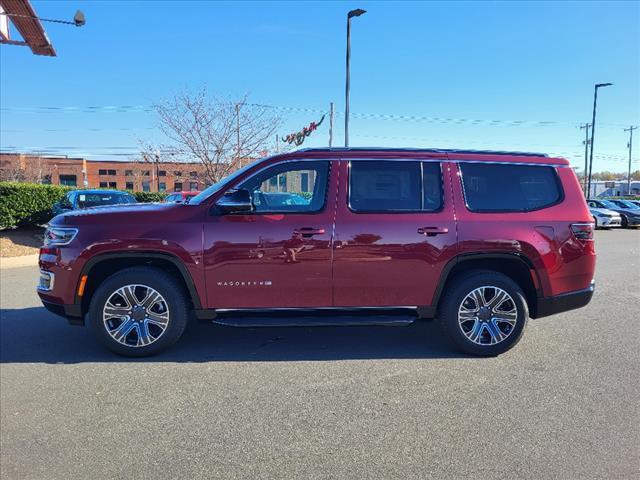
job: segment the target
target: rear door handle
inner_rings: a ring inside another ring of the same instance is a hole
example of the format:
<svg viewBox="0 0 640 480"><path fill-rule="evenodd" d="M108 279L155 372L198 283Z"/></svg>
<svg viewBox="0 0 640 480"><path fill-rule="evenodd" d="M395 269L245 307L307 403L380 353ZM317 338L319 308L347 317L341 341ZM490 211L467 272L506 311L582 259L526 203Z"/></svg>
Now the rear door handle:
<svg viewBox="0 0 640 480"><path fill-rule="evenodd" d="M445 234L449 232L449 229L446 227L422 227L417 229L417 232L422 235L431 236L433 236L441 234Z"/></svg>
<svg viewBox="0 0 640 480"><path fill-rule="evenodd" d="M310 237L316 235L321 235L325 234L325 228L320 228L305 227L298 229L294 230L294 234L298 235L302 235L304 237Z"/></svg>

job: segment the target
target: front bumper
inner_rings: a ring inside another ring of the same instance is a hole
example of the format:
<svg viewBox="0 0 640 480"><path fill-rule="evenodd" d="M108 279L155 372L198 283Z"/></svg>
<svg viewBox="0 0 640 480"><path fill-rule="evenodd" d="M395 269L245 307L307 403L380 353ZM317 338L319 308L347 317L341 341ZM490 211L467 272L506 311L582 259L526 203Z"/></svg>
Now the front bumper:
<svg viewBox="0 0 640 480"><path fill-rule="evenodd" d="M593 280L590 286L586 289L566 293L551 297L538 298L535 318L540 318L571 310L577 309L585 306L591 301L595 288L595 283Z"/></svg>
<svg viewBox="0 0 640 480"><path fill-rule="evenodd" d="M620 227L622 223L621 218L620 216L616 217L597 217L598 227L608 227L606 228L615 227Z"/></svg>

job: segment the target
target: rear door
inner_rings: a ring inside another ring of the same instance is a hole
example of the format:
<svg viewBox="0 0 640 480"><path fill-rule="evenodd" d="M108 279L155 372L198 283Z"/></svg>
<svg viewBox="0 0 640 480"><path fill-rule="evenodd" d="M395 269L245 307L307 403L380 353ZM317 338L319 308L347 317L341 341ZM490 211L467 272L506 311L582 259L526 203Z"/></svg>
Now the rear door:
<svg viewBox="0 0 640 480"><path fill-rule="evenodd" d="M346 307L430 306L443 267L456 253L456 228L448 165L442 158L435 157L427 160L383 159L368 160L362 159L342 160L341 178L345 179L346 187L341 190L337 207L334 253L334 306Z"/></svg>

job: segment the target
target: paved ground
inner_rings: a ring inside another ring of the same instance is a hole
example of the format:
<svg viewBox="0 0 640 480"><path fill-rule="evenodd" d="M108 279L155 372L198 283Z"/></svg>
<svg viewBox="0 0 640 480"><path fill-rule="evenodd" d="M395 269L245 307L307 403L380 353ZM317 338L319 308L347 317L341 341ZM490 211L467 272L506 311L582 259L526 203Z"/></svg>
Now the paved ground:
<svg viewBox="0 0 640 480"><path fill-rule="evenodd" d="M598 264L596 297L587 309L530 322L522 342L511 352L492 360L460 357L443 345L435 324L424 323L405 328L237 329L196 325L171 352L151 360L125 361L104 352L86 329L70 327L40 307L34 291L36 268L3 270L0 325L1 475L2 479L173 478L494 478L627 479L640 477L640 327L640 231L597 231Z"/></svg>

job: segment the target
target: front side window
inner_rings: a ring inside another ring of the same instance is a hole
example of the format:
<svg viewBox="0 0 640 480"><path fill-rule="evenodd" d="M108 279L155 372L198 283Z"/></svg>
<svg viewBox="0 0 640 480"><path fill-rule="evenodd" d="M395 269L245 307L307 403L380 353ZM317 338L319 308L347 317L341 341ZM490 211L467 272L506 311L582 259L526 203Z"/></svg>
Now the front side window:
<svg viewBox="0 0 640 480"><path fill-rule="evenodd" d="M472 211L479 212L525 212L537 210L553 205L561 201L563 194L554 168L547 166L537 166L481 163L461 163L462 180L467 207Z"/></svg>
<svg viewBox="0 0 640 480"><path fill-rule="evenodd" d="M351 161L349 179L349 207L356 212L401 212L438 211L442 206L442 185L440 164L436 162L402 161L398 160L386 161L379 160L371 161L358 161Z"/></svg>
<svg viewBox="0 0 640 480"><path fill-rule="evenodd" d="M311 213L321 211L325 204L329 165L327 161L306 161L280 164L258 173L238 186L238 188L247 189L251 193L256 213ZM307 178L307 191L303 190L303 177Z"/></svg>

